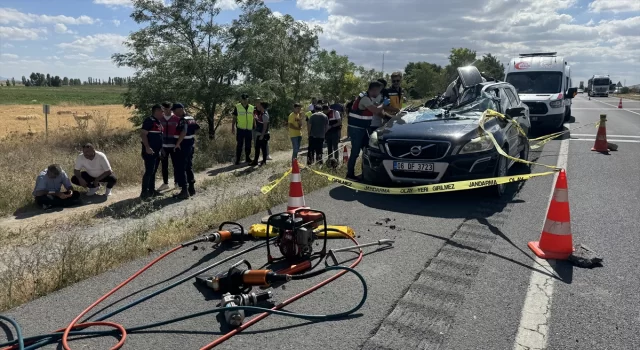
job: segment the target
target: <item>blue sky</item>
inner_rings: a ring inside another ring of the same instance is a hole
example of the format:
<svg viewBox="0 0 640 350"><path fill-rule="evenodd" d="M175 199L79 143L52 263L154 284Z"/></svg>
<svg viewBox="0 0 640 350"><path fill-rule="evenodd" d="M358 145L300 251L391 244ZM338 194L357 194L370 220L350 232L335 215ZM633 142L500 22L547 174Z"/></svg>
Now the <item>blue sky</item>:
<svg viewBox="0 0 640 350"><path fill-rule="evenodd" d="M477 50L479 54L490 52L505 62L520 52L555 51L568 58L573 68L575 84L593 74L610 74L614 80L626 80L628 84L640 84L640 0L386 0L267 0L267 5L273 10L322 27L321 46L347 55L358 64L379 69L385 52L385 70L400 70L410 61L426 61L446 65L448 51L453 47L467 47ZM84 79L91 77L105 79L110 76L126 76L132 73L129 69L115 67L110 60L111 53L124 51L121 42L138 27L129 17L131 9L127 0L3 0L0 7L0 76L19 78L34 71ZM237 16L233 0L219 0L223 11L217 19L221 22L228 22Z"/></svg>

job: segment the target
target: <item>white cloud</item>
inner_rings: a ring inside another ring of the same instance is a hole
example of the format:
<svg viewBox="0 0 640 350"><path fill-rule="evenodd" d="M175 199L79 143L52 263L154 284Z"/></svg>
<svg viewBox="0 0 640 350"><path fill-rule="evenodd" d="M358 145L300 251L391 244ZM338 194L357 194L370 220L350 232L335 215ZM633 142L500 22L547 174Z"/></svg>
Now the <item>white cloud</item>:
<svg viewBox="0 0 640 350"><path fill-rule="evenodd" d="M121 23L121 21L116 19L115 19L111 21L116 27L119 27Z"/></svg>
<svg viewBox="0 0 640 350"><path fill-rule="evenodd" d="M0 24L15 24L22 27L31 24L53 24L60 23L68 25L74 25L93 24L98 21L88 16L83 15L78 17L73 17L61 15L52 16L48 15L40 15L28 13L23 13L15 9L9 8L0 8Z"/></svg>
<svg viewBox="0 0 640 350"><path fill-rule="evenodd" d="M47 30L43 28L28 28L12 27L8 27L0 26L0 39L13 40L19 41L24 40L35 40L39 39L42 35L47 33Z"/></svg>
<svg viewBox="0 0 640 350"><path fill-rule="evenodd" d="M75 34L75 32L68 29L64 24L60 23L56 23L54 26L54 30L56 33L63 34Z"/></svg>
<svg viewBox="0 0 640 350"><path fill-rule="evenodd" d="M554 51L570 60L575 81L601 71L611 74L614 80L640 81L640 20L640 16L615 19L605 17L600 22L578 23L570 13L576 13L577 0L477 0L473 7L468 6L468 0L400 0L390 2L386 0L297 0L297 6L302 9L326 10L329 16L323 21L307 21L323 28L320 38L321 47L328 49L334 49L357 63L370 68L380 69L383 51L385 55L385 71L402 70L408 62L423 61L446 65L449 52L453 47L466 47L477 51L479 57L490 52L506 63L512 57L525 52ZM385 8L384 15L379 14L381 8ZM639 5L640 0L632 0Z"/></svg>
<svg viewBox="0 0 640 350"><path fill-rule="evenodd" d="M66 59L75 60L79 60L90 59L91 57L91 56L81 53L73 55L65 55L64 58Z"/></svg>
<svg viewBox="0 0 640 350"><path fill-rule="evenodd" d="M19 57L18 55L6 53L2 53L4 54L0 54L0 57L8 59L18 59Z"/></svg>
<svg viewBox="0 0 640 350"><path fill-rule="evenodd" d="M15 46L9 43L5 43L1 45L3 46L1 47L6 48L12 48Z"/></svg>
<svg viewBox="0 0 640 350"><path fill-rule="evenodd" d="M109 7L132 7L131 0L94 0L93 3L96 4L105 5Z"/></svg>
<svg viewBox="0 0 640 350"><path fill-rule="evenodd" d="M74 41L69 43L62 43L57 45L59 48L68 49L76 51L89 52L93 52L99 48L104 48L115 51L121 50L123 47L122 43L127 39L125 36L114 34L97 34L78 38Z"/></svg>
<svg viewBox="0 0 640 350"><path fill-rule="evenodd" d="M598 13L602 12L611 12L615 13L640 11L640 1L636 0L595 0L589 4L589 11Z"/></svg>

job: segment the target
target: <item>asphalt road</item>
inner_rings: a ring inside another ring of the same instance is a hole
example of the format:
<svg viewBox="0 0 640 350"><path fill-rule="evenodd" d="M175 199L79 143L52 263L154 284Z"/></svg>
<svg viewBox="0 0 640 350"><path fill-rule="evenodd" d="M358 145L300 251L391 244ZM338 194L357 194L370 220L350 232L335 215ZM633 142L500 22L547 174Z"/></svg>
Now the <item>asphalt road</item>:
<svg viewBox="0 0 640 350"><path fill-rule="evenodd" d="M582 243L597 251L604 259L604 267L589 270L576 268L563 262L552 263L551 268L536 261L526 242L538 239L545 217L554 178L545 177L510 186L508 196L500 200L490 200L479 191L413 196L388 196L356 192L337 186L306 195L306 204L326 212L331 224L348 224L354 228L361 244L388 237L396 240L394 248L382 251L371 248L357 269L367 278L369 298L357 317L344 320L311 324L295 319L272 315L221 345L219 349L470 349L513 349L529 305L538 299L530 296L532 276L539 275L554 281L546 296L549 306L538 330L541 336L531 348L566 349L636 349L640 346L639 279L635 257L640 248L637 225L640 218L639 181L640 139L640 114L640 101L624 101L624 110L617 109L617 100L611 99L588 99L579 95L573 103L573 121L566 126L575 131L561 140L552 141L531 156L541 162L553 165L567 163L574 244ZM7 312L19 321L27 335L45 333L64 326L94 300L130 275L153 257L149 257L128 264ZM110 319L129 327L181 316L215 307L217 296L201 291L189 282ZM124 349L198 349L221 335L221 325L214 314L164 326L146 333L129 335ZM180 251L157 265L107 301L103 306L161 281L165 282L127 299L132 300L174 280L174 276L187 270L193 271L233 252L216 250L201 244L201 249ZM361 289L353 276L346 276L291 305L287 310L306 313L330 313L346 310L359 301ZM618 143L620 150L608 156L590 151L596 132L595 126L578 127L597 121L600 113L607 113L609 141ZM276 301L281 301L325 278L321 276L312 280L288 283L287 288L274 290ZM73 349L106 349L116 343L115 338L105 338L73 341ZM264 249L245 256L255 267L267 262ZM245 226L257 222L264 213L241 221ZM347 240L332 240L329 247L351 245ZM546 168L534 167L532 172L544 172ZM517 166L512 172L524 172L525 168ZM345 259L354 257L345 252Z"/></svg>

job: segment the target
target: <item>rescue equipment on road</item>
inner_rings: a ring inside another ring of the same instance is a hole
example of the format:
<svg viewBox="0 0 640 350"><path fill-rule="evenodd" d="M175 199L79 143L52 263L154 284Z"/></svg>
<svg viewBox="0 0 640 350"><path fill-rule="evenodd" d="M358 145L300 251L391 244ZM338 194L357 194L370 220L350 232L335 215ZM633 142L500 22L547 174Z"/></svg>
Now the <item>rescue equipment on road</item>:
<svg viewBox="0 0 640 350"><path fill-rule="evenodd" d="M600 120L598 129L595 142L593 147L591 150L596 152L607 153L609 152L609 146L607 141L606 132L606 114L600 114Z"/></svg>
<svg viewBox="0 0 640 350"><path fill-rule="evenodd" d="M230 292L223 295L221 303L218 305L230 310L224 312L224 317L227 324L232 327L238 327L244 322L245 316L244 310L233 308L239 306L256 306L272 298L273 294L272 291L265 291L263 292L232 295Z"/></svg>
<svg viewBox="0 0 640 350"><path fill-rule="evenodd" d="M558 176L546 219L539 241L533 241L528 243L529 248L540 258L545 259L567 260L574 250L571 229L570 208L568 198L568 184L565 170L561 170Z"/></svg>
<svg viewBox="0 0 640 350"><path fill-rule="evenodd" d="M284 259L292 261L309 259L314 255L313 246L316 236L315 229L319 230L320 234L323 239L323 245L321 249L318 253L319 257L324 257L326 253L328 231L326 217L324 213L317 210L306 208L300 208L295 210L273 215L267 220L267 227L266 232L271 232L271 226L278 234L274 243L279 248L282 258L275 259L271 253L271 244L267 243L267 257L269 264L277 260ZM267 237L267 242L270 242L269 237Z"/></svg>

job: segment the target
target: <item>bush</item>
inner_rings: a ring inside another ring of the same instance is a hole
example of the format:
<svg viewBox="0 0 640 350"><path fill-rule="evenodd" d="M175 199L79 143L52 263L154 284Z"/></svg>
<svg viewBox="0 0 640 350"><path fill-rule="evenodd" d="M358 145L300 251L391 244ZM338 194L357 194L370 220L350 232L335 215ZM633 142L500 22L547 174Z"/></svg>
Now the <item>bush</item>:
<svg viewBox="0 0 640 350"><path fill-rule="evenodd" d="M630 91L631 90L627 87L622 87L621 89L621 93L624 94L628 94Z"/></svg>

